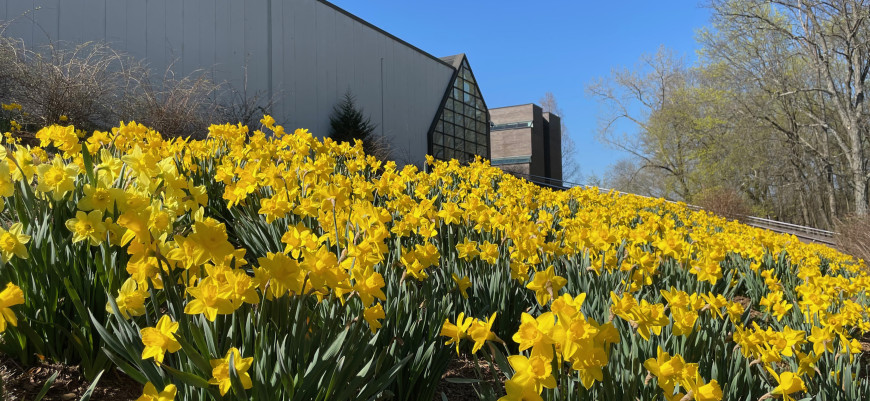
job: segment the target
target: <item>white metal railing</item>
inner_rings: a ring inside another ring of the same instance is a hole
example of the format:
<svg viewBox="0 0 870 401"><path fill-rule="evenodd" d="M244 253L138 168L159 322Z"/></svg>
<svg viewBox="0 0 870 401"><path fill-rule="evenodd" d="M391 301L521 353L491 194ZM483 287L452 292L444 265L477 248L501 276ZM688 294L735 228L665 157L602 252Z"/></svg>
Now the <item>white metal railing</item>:
<svg viewBox="0 0 870 401"><path fill-rule="evenodd" d="M783 222L758 217L746 216L747 220L760 225L782 228L786 230L797 231L813 235L824 237L833 238L836 234L835 232L804 226Z"/></svg>

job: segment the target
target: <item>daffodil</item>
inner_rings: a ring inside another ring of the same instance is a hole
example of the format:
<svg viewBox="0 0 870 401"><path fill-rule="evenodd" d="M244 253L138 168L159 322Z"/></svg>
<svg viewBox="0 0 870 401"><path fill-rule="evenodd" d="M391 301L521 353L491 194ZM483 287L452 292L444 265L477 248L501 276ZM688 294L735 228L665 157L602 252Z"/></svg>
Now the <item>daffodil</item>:
<svg viewBox="0 0 870 401"><path fill-rule="evenodd" d="M50 164L42 164L36 167L36 171L38 176L38 184L36 188L38 191L51 194L52 198L56 201L63 199L64 195L71 191L75 188L74 181L79 171L79 167L75 163L65 164L60 156L54 158Z"/></svg>
<svg viewBox="0 0 870 401"><path fill-rule="evenodd" d="M103 212L100 210L94 210L88 213L77 211L75 218L67 220L65 225L73 234L72 242L88 241L91 246L96 246L103 242L106 238L107 228L103 221Z"/></svg>
<svg viewBox="0 0 870 401"><path fill-rule="evenodd" d="M128 319L132 316L139 316L145 313L145 299L151 296L146 286L141 286L132 278L128 278L122 285L117 296L115 301L119 311L124 319ZM113 309L110 303L107 303L106 308L107 312L113 313Z"/></svg>
<svg viewBox="0 0 870 401"><path fill-rule="evenodd" d="M630 318L637 326L637 331L645 340L649 340L650 335L654 334L658 335L661 334L662 327L666 326L670 321L666 315L664 305L660 304L654 304L650 303L645 300L641 300L639 304L629 312Z"/></svg>
<svg viewBox="0 0 870 401"><path fill-rule="evenodd" d="M472 241L467 238L465 238L463 242L457 243L455 246L459 258L470 261L471 260L479 255L478 246L476 242Z"/></svg>
<svg viewBox="0 0 870 401"><path fill-rule="evenodd" d="M237 375L244 389L250 389L253 385L250 375L247 372L251 366L253 361L253 357L242 358L240 351L234 347L228 350L224 358L220 359L214 359L210 361L212 369L212 378L207 381L211 384L219 386L220 395L225 395L230 389L232 385L230 373L230 362L231 358Z"/></svg>
<svg viewBox="0 0 870 401"><path fill-rule="evenodd" d="M536 318L526 313L521 314L521 322L519 328L512 338L515 343L519 344L519 350L521 351L532 348L532 356L541 355L549 358L553 357L552 346L554 343L551 333L555 325L556 316L551 312L545 312Z"/></svg>
<svg viewBox="0 0 870 401"><path fill-rule="evenodd" d="M543 399L532 383L521 384L513 380L507 380L505 383L505 389L506 395L498 399L497 401L543 401Z"/></svg>
<svg viewBox="0 0 870 401"><path fill-rule="evenodd" d="M301 252L306 251L316 250L319 243L318 237L308 228L304 224L300 223L296 225L288 227L288 230L281 236L281 242L286 244L284 251L283 252L296 258L300 257Z"/></svg>
<svg viewBox="0 0 870 401"><path fill-rule="evenodd" d="M268 283L263 283L263 285L268 285L269 291L272 296L279 297L286 295L288 291L293 294L300 294L303 289L303 285L305 278L305 273L300 267L297 261L282 253L273 253L269 252L266 257L257 258L264 273L268 275Z"/></svg>
<svg viewBox="0 0 870 401"><path fill-rule="evenodd" d="M6 288L2 291L0 291L0 333L5 332L7 325L7 323L13 326L17 326L17 317L10 307L22 304L25 302L23 291L17 286L11 283L7 283Z"/></svg>
<svg viewBox="0 0 870 401"><path fill-rule="evenodd" d="M199 221L195 221L193 227L194 232L186 238L190 241L197 247L211 260L216 263L223 261L227 256L232 254L234 248L228 241L228 236L226 230L225 225L211 218L206 218Z"/></svg>
<svg viewBox="0 0 870 401"><path fill-rule="evenodd" d="M333 252L325 245L321 245L316 252L307 252L303 253L303 261L300 265L303 269L309 272L308 278L310 281L312 288L319 289L326 287L334 289L340 287L349 277L346 271L339 265L337 255Z"/></svg>
<svg viewBox="0 0 870 401"><path fill-rule="evenodd" d="M177 387L173 384L166 385L162 391L158 392L155 386L151 382L147 382L144 387L143 394L135 401L174 401L177 391Z"/></svg>
<svg viewBox="0 0 870 401"><path fill-rule="evenodd" d="M718 383L718 381L714 379L707 383L702 384L698 383L693 383L686 385L691 390L695 401L721 401L724 395Z"/></svg>
<svg viewBox="0 0 870 401"><path fill-rule="evenodd" d="M373 267L370 266L363 269L358 268L353 270L354 282L353 288L357 293L364 305L370 305L376 298L382 301L386 301L386 296L382 290L386 284L383 277L380 273L374 271Z"/></svg>
<svg viewBox="0 0 870 401"><path fill-rule="evenodd" d="M459 277L455 274L452 274L452 279L457 286L463 298L468 298L468 295L466 291L471 285L471 280L467 277Z"/></svg>
<svg viewBox="0 0 870 401"><path fill-rule="evenodd" d="M11 171L10 170L10 164L5 161L6 157L5 147L0 153L0 196L5 197L13 196L15 191L15 181Z"/></svg>
<svg viewBox="0 0 870 401"><path fill-rule="evenodd" d="M29 255L25 245L30 241L31 237L27 235L23 234L23 227L22 223L18 222L13 224L9 227L8 231L0 227L0 261L5 262L9 261L14 256L23 259L27 259Z"/></svg>
<svg viewBox="0 0 870 401"><path fill-rule="evenodd" d="M147 327L140 330L142 341L145 346L142 353L141 359L153 358L158 363L162 363L165 352L174 353L181 349L181 345L175 338L174 334L178 329L179 323L171 321L169 315L164 315L158 321L156 327Z"/></svg>
<svg viewBox="0 0 870 401"><path fill-rule="evenodd" d="M487 241L485 241L479 245L480 251L479 255L480 259L490 264L496 264L499 254L498 244L491 243Z"/></svg>
<svg viewBox="0 0 870 401"><path fill-rule="evenodd" d="M792 401L795 399L790 395L801 391L807 391L807 388L805 384L798 374L788 371L778 374L772 369L768 367L765 368L778 383L778 386L771 390L769 394L782 396L784 401Z"/></svg>
<svg viewBox="0 0 870 401"><path fill-rule="evenodd" d="M542 387L551 389L556 387L557 384L555 378L552 374L552 360L541 356L535 356L530 358L520 355L513 355L508 357L508 361L515 372L511 380L523 386L527 386L530 384L535 387L536 391L540 393Z"/></svg>
<svg viewBox="0 0 870 401"><path fill-rule="evenodd" d="M497 340L497 336L492 331L492 327L497 313L493 313L488 320L482 321L474 319L467 331L468 334L474 342L472 354L476 353L484 344L488 340Z"/></svg>
<svg viewBox="0 0 870 401"><path fill-rule="evenodd" d="M808 338L813 345L813 353L817 355L821 355L827 351L833 353L834 351L833 342L835 338L833 330L829 327L820 328L814 325L811 330L811 334Z"/></svg>
<svg viewBox="0 0 870 401"><path fill-rule="evenodd" d="M548 304L551 298L558 296L559 290L567 283L566 279L553 273L554 267L550 266L544 271L540 271L535 274L532 281L526 287L535 292L536 299L540 305L544 306Z"/></svg>
<svg viewBox="0 0 870 401"><path fill-rule="evenodd" d="M254 304L259 304L259 298L254 281L246 272L240 269L228 269L223 275L224 282L220 289L220 296L230 300L234 308L240 307L243 303Z"/></svg>
<svg viewBox="0 0 870 401"><path fill-rule="evenodd" d="M379 320L385 318L385 313L381 304L377 302L375 305L365 309L364 312L364 319L368 322L370 330L374 334L382 326Z"/></svg>
<svg viewBox="0 0 870 401"><path fill-rule="evenodd" d="M459 344L461 340L467 336L466 332L471 326L473 319L469 317L465 317L464 313L460 313L457 318L456 324L451 323L449 319L445 319L439 334L441 336L449 337L450 339L444 344L447 345L455 344L457 354L459 354Z"/></svg>
<svg viewBox="0 0 870 401"><path fill-rule="evenodd" d="M123 199L123 189L117 188L109 188L98 186L93 186L87 183L83 189L84 195L77 205L77 208L83 211L99 210L105 212L110 211L114 208L115 200L119 198Z"/></svg>
<svg viewBox="0 0 870 401"><path fill-rule="evenodd" d="M659 385L663 388L673 388L677 380L680 376L686 363L680 355L675 355L672 357L660 347L657 348L657 357L648 359L643 364L646 369L653 375L658 378Z"/></svg>
<svg viewBox="0 0 870 401"><path fill-rule="evenodd" d="M184 312L187 314L202 314L210 321L214 321L218 314L231 314L235 309L231 301L220 294L219 284L215 282L212 277L207 277L199 282L197 286L187 288L187 292L195 298L186 305Z"/></svg>

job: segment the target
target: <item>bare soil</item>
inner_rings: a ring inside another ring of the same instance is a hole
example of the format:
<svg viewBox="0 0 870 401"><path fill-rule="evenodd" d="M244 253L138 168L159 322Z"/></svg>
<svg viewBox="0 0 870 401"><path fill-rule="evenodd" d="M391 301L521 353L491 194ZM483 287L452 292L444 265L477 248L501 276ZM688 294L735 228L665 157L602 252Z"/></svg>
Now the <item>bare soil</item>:
<svg viewBox="0 0 870 401"><path fill-rule="evenodd" d="M84 379L77 366L67 366L59 364L42 363L28 369L23 368L9 357L0 357L0 379L2 379L2 393L0 399L8 401L33 401L53 374L59 372L57 377L42 400L49 401L60 401L79 400L91 383ZM135 400L142 395L142 385L120 372L113 370L103 374L91 396L91 401L130 401Z"/></svg>
<svg viewBox="0 0 870 401"><path fill-rule="evenodd" d="M445 399L452 401L479 400L479 398L475 389L476 384L466 383L456 383L448 381L449 378L477 379L474 360L463 355L463 356L454 357L448 366L447 371L442 375L442 379L437 388L436 394L433 401L441 401ZM488 378L487 382L491 388L495 390L499 396L505 395L503 382L507 379L497 367L492 372L487 362L479 360L478 365L480 371L484 377Z"/></svg>

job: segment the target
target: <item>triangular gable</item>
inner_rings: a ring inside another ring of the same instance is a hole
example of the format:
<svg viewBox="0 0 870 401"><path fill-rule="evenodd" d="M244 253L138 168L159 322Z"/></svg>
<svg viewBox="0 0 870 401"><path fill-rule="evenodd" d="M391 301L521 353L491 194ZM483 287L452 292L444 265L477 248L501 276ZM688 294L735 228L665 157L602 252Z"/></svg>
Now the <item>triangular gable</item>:
<svg viewBox="0 0 870 401"><path fill-rule="evenodd" d="M444 160L456 159L464 163L473 160L476 154L488 159L490 155L490 147L489 128L490 120L488 111L467 59L464 54L450 57L448 62L454 65L457 69L451 84L447 89L444 99L435 120L429 136L430 140L429 147L430 153L435 159Z"/></svg>

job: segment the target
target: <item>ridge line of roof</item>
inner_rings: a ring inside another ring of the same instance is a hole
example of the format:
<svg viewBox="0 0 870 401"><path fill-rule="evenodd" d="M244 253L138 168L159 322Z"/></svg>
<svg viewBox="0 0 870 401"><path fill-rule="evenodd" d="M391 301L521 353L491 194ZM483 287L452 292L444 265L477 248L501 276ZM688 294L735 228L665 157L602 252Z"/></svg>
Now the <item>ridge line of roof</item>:
<svg viewBox="0 0 870 401"><path fill-rule="evenodd" d="M423 50L392 34L357 16L326 0L316 0L319 2L369 27L381 33L423 55L442 64L455 69L455 67L435 56Z"/></svg>
<svg viewBox="0 0 870 401"><path fill-rule="evenodd" d="M540 106L533 102L529 102L531 103L525 103L507 106L495 107L490 110L492 110L504 108L516 107L532 105L532 106L536 106L540 108L542 106Z"/></svg>
<svg viewBox="0 0 870 401"><path fill-rule="evenodd" d="M463 60L467 59L465 52L439 58L443 61L452 64L453 68L457 70L461 69L461 64Z"/></svg>

